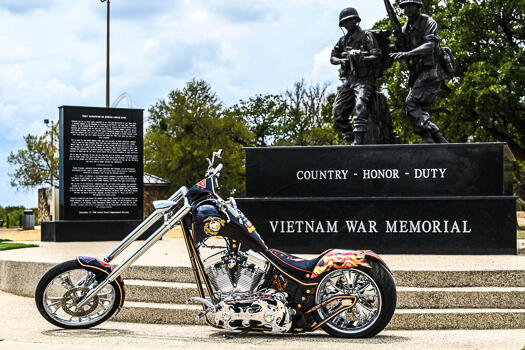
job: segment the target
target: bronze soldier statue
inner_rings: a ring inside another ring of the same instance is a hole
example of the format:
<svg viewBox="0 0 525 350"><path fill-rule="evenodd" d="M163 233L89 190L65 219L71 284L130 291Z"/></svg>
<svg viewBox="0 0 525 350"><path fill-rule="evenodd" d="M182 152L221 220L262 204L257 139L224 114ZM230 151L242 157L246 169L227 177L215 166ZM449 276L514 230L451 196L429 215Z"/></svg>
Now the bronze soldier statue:
<svg viewBox="0 0 525 350"><path fill-rule="evenodd" d="M400 5L408 19L402 30L403 35L400 41L396 36L396 46L399 52L390 54L395 59L405 59L409 70L409 83L410 91L406 99L406 112L415 131L421 138L423 143L448 143L437 126L430 121L430 116L425 110L433 104L443 81L447 75L446 68L440 62L442 51L439 43L438 24L430 16L420 13L420 9L423 5L423 0L401 0ZM453 60L451 53L447 51L448 56L444 59Z"/></svg>
<svg viewBox="0 0 525 350"><path fill-rule="evenodd" d="M333 109L333 116L336 128L340 130L348 144L358 145L365 144L368 121L371 114L371 101L375 96L377 72L377 65L382 53L375 36L371 32L362 30L359 25L361 20L357 12L354 8L349 7L342 10L339 16L339 26L346 29L347 33L339 39L331 53L330 63L334 65L341 65L341 76L344 82L337 95ZM355 114L352 128L350 117L355 107Z"/></svg>

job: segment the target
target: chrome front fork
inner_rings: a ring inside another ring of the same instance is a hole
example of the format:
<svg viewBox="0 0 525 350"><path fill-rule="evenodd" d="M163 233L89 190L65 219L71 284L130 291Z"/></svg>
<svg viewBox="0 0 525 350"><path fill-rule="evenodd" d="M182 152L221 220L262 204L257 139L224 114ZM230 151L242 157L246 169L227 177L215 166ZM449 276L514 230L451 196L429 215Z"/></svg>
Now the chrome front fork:
<svg viewBox="0 0 525 350"><path fill-rule="evenodd" d="M132 264L171 229L189 212L191 207L185 195L188 191L186 187L182 187L168 199L176 202L183 200L183 206L174 214L169 218L164 214L170 210L157 211L152 214L146 219L115 247L104 259L105 262L110 262L124 250L159 219L164 216L164 224L158 229L148 238L131 254L126 258L117 266L113 270L104 281L100 282L95 288L90 290L86 295L76 306L81 307L86 304L89 300L107 285L115 280L127 268Z"/></svg>

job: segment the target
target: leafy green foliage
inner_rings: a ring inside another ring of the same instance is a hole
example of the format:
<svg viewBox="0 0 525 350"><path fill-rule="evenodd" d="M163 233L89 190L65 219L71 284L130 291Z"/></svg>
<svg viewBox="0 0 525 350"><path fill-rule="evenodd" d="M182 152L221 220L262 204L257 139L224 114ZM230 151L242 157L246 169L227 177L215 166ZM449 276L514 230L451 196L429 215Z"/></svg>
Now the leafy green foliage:
<svg viewBox="0 0 525 350"><path fill-rule="evenodd" d="M338 144L343 141L333 127L331 110L326 109L327 96L326 91L327 87L316 84L308 85L302 80L294 84L292 88L279 95L257 95L245 101L242 101L230 108L230 113L240 118L250 129L255 136L254 146L322 145Z"/></svg>
<svg viewBox="0 0 525 350"><path fill-rule="evenodd" d="M327 113L323 106L327 103L326 85L322 86L318 84L306 85L303 79L293 85L292 89L287 90L282 96L285 108L285 113L279 124L277 137L275 143L276 146L289 145L299 146L312 145L329 145L341 143L341 138L337 137L338 133L334 130L331 113Z"/></svg>
<svg viewBox="0 0 525 350"><path fill-rule="evenodd" d="M9 227L19 227L21 224L20 217L24 215L24 210L28 210L22 206L8 206L4 207L0 206L0 220L3 220L2 226L7 228L7 224L9 220ZM38 208L32 208L33 213L35 218L35 225L39 225L38 212Z"/></svg>
<svg viewBox="0 0 525 350"><path fill-rule="evenodd" d="M7 227L7 221L9 217L9 227L15 227L20 226L21 222L20 223L20 218L23 214L26 209L22 206L8 206L4 207L0 206L0 220L3 220L2 226ZM35 225L37 225L39 221L38 220L38 208L31 208L35 216Z"/></svg>
<svg viewBox="0 0 525 350"><path fill-rule="evenodd" d="M272 145L278 135L281 123L286 117L286 107L284 99L281 95L274 95L270 94L264 95L259 94L246 100L242 100L237 104L229 108L228 113L235 117L239 118L241 122L245 124L254 135L254 139L250 144L258 147L264 147Z"/></svg>
<svg viewBox="0 0 525 350"><path fill-rule="evenodd" d="M26 143L26 148L9 154L7 161L15 169L13 173L9 173L11 180L11 186L21 188L33 188L45 184L50 184L58 185L59 172L58 141L58 122L53 124L51 130L46 131L43 136L38 136L29 134L23 137Z"/></svg>
<svg viewBox="0 0 525 350"><path fill-rule="evenodd" d="M219 160L224 164L224 169L221 173L221 192L224 196L229 195L240 195L244 190L244 155L241 147L253 144L253 135L241 121L230 113L226 112L220 100L207 83L201 80L192 80L181 90L177 89L169 93L166 99L158 102L149 109L151 123L145 135L144 146L145 171L154 174L170 181L174 190L182 185L191 186L203 178L208 165L205 159L220 148L224 149L223 158Z"/></svg>
<svg viewBox="0 0 525 350"><path fill-rule="evenodd" d="M4 242L0 242L0 251L5 250L17 249L21 248L38 247L40 247L38 245L34 244L16 243Z"/></svg>
<svg viewBox="0 0 525 350"><path fill-rule="evenodd" d="M11 211L7 214L9 218L9 223L10 227L20 226L21 224L21 216L22 218L24 212L24 208L20 208Z"/></svg>

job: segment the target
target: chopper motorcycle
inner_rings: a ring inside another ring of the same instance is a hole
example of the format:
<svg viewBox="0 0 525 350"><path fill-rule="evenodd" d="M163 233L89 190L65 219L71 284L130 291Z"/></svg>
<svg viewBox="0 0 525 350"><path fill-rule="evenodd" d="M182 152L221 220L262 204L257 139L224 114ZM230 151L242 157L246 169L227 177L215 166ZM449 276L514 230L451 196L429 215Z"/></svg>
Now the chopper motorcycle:
<svg viewBox="0 0 525 350"><path fill-rule="evenodd" d="M199 295L189 299L187 303L200 303L204 309L196 316L203 318L211 326L227 330L258 331L277 333L301 333L322 329L333 336L350 338L369 337L376 335L389 323L396 306L396 290L392 273L381 258L370 250L329 249L313 259L304 259L267 246L251 223L237 206L233 198L224 201L218 194L218 178L223 165L214 166L215 158L221 158L221 150L213 153L204 179L189 189L182 187L167 200L154 202L155 211L118 244L103 260L85 256L81 256L53 267L40 280L35 293L35 299L38 310L47 321L62 328L89 328L104 322L123 307L125 296L124 281L120 275L167 232L180 222ZM108 264L156 222L163 218L163 224L133 252L115 267Z"/></svg>

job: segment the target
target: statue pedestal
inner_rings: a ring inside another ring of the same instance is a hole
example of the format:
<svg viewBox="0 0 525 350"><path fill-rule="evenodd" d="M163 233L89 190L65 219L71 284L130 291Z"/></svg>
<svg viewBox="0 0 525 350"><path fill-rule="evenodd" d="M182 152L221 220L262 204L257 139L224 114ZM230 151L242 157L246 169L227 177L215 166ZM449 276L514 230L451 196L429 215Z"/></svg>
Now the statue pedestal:
<svg viewBox="0 0 525 350"><path fill-rule="evenodd" d="M505 143L479 143L475 144L395 145L246 148L247 170L246 178L247 198L238 198L238 205L252 221L264 240L272 247L298 253L317 253L329 248L371 249L379 253L444 254L516 254L516 197L512 196L512 175L509 171L514 158Z"/></svg>

